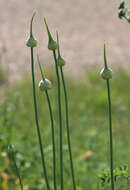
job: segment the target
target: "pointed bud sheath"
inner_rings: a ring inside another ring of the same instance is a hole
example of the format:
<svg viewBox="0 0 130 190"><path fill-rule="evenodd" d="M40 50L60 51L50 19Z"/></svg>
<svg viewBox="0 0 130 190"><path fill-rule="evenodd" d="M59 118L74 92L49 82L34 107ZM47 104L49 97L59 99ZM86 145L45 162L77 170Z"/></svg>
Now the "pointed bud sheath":
<svg viewBox="0 0 130 190"><path fill-rule="evenodd" d="M59 55L57 61L58 66L62 66L61 67L65 65L66 63L64 59Z"/></svg>
<svg viewBox="0 0 130 190"><path fill-rule="evenodd" d="M34 13L30 22L30 35L26 42L26 45L31 48L33 48L37 46L37 40L33 37L32 30L32 25L35 14L36 13Z"/></svg>
<svg viewBox="0 0 130 190"><path fill-rule="evenodd" d="M100 73L101 77L105 80L111 79L112 77L112 70L109 68L103 68Z"/></svg>
<svg viewBox="0 0 130 190"><path fill-rule="evenodd" d="M48 35L48 49L53 51L57 49L58 47L57 42L54 40L53 39L51 34L47 23L45 18L44 17L44 21Z"/></svg>
<svg viewBox="0 0 130 190"><path fill-rule="evenodd" d="M39 89L42 91L48 90L52 88L52 84L50 80L49 82L49 80L45 78L45 79L40 81L39 84Z"/></svg>
<svg viewBox="0 0 130 190"><path fill-rule="evenodd" d="M112 71L109 67L108 69L107 63L106 54L106 46L104 43L104 67L101 71L100 74L103 79L108 80L112 78Z"/></svg>

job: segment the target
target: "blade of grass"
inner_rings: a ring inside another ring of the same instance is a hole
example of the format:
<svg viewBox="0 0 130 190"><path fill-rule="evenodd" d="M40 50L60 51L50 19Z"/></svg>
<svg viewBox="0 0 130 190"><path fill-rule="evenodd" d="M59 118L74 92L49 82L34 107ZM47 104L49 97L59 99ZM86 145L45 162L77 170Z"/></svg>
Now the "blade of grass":
<svg viewBox="0 0 130 190"><path fill-rule="evenodd" d="M11 153L12 160L14 164L16 171L18 177L21 190L25 190L23 188L22 180L19 169L17 166L16 159L14 153L13 146L11 145L10 144L8 148L9 150L10 155Z"/></svg>

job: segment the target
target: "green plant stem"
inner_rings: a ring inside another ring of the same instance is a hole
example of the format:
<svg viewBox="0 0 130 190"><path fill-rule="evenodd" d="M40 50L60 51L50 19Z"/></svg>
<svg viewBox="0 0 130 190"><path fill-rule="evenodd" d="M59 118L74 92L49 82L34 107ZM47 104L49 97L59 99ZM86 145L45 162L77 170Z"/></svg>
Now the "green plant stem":
<svg viewBox="0 0 130 190"><path fill-rule="evenodd" d="M43 146L41 138L40 128L39 125L38 116L37 105L36 96L35 81L34 66L33 50L33 48L31 48L31 62L32 78L33 92L34 104L35 120L36 124L37 132L39 143L41 156L43 171L45 178L45 179L47 190L50 190L50 187L47 174L46 165L44 157Z"/></svg>
<svg viewBox="0 0 130 190"><path fill-rule="evenodd" d="M22 181L19 170L17 166L15 158L14 153L12 153L12 157L16 170L17 175L19 179L20 186L21 190L23 190L23 186Z"/></svg>
<svg viewBox="0 0 130 190"><path fill-rule="evenodd" d="M57 182L56 177L56 155L55 140L55 136L54 125L53 116L51 104L50 100L47 89L45 92L48 104L50 115L51 124L52 134L52 139L53 153L53 171L54 185L54 190L57 190L57 183L56 180Z"/></svg>
<svg viewBox="0 0 130 190"><path fill-rule="evenodd" d="M64 91L65 103L66 120L67 137L68 143L68 147L70 160L70 164L72 176L73 185L73 189L76 190L75 176L74 171L73 161L72 157L71 142L70 136L69 121L68 106L68 100L66 86L64 78L64 75L62 67L60 67L62 82Z"/></svg>
<svg viewBox="0 0 130 190"><path fill-rule="evenodd" d="M59 121L59 132L60 148L60 176L61 190L63 190L64 186L63 188L63 144L62 135L63 137L62 130L62 119L61 104L61 99L60 84L60 80L58 68L56 54L55 50L54 49L53 53L55 64L56 73L58 86L58 105Z"/></svg>
<svg viewBox="0 0 130 190"><path fill-rule="evenodd" d="M113 169L114 171L113 164L113 142L112 127L112 120L111 105L111 98L110 85L109 80L106 81L107 85L108 98L108 102L109 116L109 128L110 142L110 165L111 179L111 186L112 190L114 190L114 178Z"/></svg>
<svg viewBox="0 0 130 190"><path fill-rule="evenodd" d="M52 144L53 156L52 154L53 158L53 175L54 181L53 179L54 185L54 190L57 190L56 173L56 154L55 141L55 137L54 124L53 115L51 103L47 89L45 92L47 101L48 102L48 106L49 110L51 123L52 137ZM42 78L43 82L45 80L44 73L40 63L39 56L37 56L38 63Z"/></svg>

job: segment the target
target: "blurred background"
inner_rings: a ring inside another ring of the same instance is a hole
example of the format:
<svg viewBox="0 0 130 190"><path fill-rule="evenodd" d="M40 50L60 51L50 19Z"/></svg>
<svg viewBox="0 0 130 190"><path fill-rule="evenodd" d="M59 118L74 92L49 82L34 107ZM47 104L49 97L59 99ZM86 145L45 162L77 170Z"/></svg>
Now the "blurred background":
<svg viewBox="0 0 130 190"><path fill-rule="evenodd" d="M34 35L38 41L38 46L35 50L35 62L37 52L44 67L46 76L53 84L53 88L49 91L54 117L56 145L58 190L60 189L59 176L59 130L57 100L57 83L55 69L53 62L52 52L48 51L48 36L43 21L43 17L46 17L49 27L55 39L55 30L58 29L60 40L61 53L67 63L64 68L69 104L70 130L71 135L72 151L75 169L76 177L77 190L106 190L110 189L110 175L109 171L110 165L109 136L108 110L106 84L99 75L99 73L104 64L103 50L104 42L106 42L108 63L112 68L114 72L113 78L110 82L111 86L113 134L114 142L114 166L115 170L114 175L118 175L116 182L116 190L129 190L130 184L130 157L130 74L129 70L130 68L130 25L124 20L118 19L118 7L121 0L48 0L44 1L40 0L0 0L0 190L19 190L19 182L17 173L8 151L8 144L14 144L16 149L15 154L16 160L22 179L24 190L46 190L45 182L41 166L41 160L35 125L35 121L33 108L32 85L31 78L30 49L26 45L26 39L28 38L30 27L30 20L34 12L37 13L34 20L33 29ZM41 79L38 68L36 68L36 90L38 106L38 111L41 134L44 145L45 161L46 161L49 180L52 188L53 183L52 160L52 146L50 120L47 101L43 93L39 91L38 84ZM72 190L72 182L69 164L68 149L65 120L64 97L63 90L61 87L61 92L63 124L64 182L64 188L68 190ZM130 1L125 2L130 5Z"/></svg>
<svg viewBox="0 0 130 190"><path fill-rule="evenodd" d="M129 36L130 25L126 21L118 19L118 7L121 0L116 0L112 1L104 0L97 1L93 0L49 0L45 1L37 0L0 0L0 14L1 12L0 21L0 63L9 73L9 81L17 79L25 72L30 70L30 50L25 45L29 32L29 25L30 19L34 11L37 13L34 22L33 28L34 34L38 41L38 47L36 51L39 52L40 58L47 64L52 62L51 53L47 49L47 33L43 21L43 17L46 17L52 33L55 38L55 29L59 30L61 49L62 54L67 61L67 65L65 69L67 72L76 75L81 73L94 65L100 65L101 68L103 64L103 45L105 41L107 45L107 52L109 64L117 68L121 66L122 67L128 68L130 59ZM129 1L125 2L129 4Z"/></svg>

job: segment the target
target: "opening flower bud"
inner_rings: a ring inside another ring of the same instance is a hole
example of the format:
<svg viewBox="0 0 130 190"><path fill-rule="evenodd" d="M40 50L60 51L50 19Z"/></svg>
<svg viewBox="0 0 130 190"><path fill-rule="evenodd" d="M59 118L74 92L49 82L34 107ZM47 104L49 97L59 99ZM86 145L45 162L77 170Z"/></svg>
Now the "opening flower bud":
<svg viewBox="0 0 130 190"><path fill-rule="evenodd" d="M42 91L48 90L52 88L52 84L51 81L45 78L45 79L40 81L39 84L39 89Z"/></svg>
<svg viewBox="0 0 130 190"><path fill-rule="evenodd" d="M112 77L112 70L109 68L103 68L100 73L101 77L105 80L111 79Z"/></svg>
<svg viewBox="0 0 130 190"><path fill-rule="evenodd" d="M31 36L30 36L27 41L26 44L27 46L33 48L37 46L37 40L33 38L35 37Z"/></svg>
<svg viewBox="0 0 130 190"><path fill-rule="evenodd" d="M60 56L58 56L57 62L58 66L62 66L61 67L65 65L66 63L64 59Z"/></svg>

